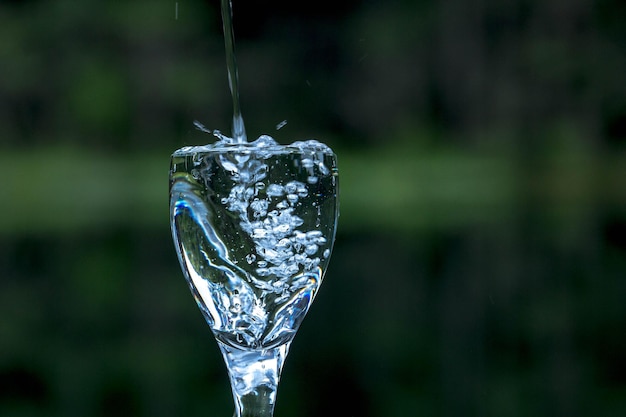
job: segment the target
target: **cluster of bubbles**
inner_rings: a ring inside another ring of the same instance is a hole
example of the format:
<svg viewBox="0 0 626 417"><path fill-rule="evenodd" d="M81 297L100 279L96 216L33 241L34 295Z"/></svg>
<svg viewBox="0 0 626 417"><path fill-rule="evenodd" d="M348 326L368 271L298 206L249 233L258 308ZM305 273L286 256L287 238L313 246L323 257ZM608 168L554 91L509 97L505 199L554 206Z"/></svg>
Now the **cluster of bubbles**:
<svg viewBox="0 0 626 417"><path fill-rule="evenodd" d="M320 230L301 231L304 220L296 214L296 208L302 199L310 195L307 184L299 181L290 181L284 184L266 183L268 167L255 149L254 158L248 153L220 155L220 165L229 172L235 184L230 191L228 196L221 200L228 210L238 214L241 228L251 238L256 251L247 255L246 260L249 264L255 266L256 277L250 276L253 285L265 293L273 293L277 295L275 302L280 302L289 298L292 292L317 282L319 274L313 272L321 262L319 251L328 243L326 238ZM307 182L314 185L318 180L315 170L324 176L330 172L314 151L298 161L301 167L307 171ZM279 146L270 138L271 142L265 137L261 137L256 144L258 148ZM326 146L314 141L293 144L301 147ZM330 250L326 249L321 254L325 258L330 255ZM275 155L272 151L269 156Z"/></svg>

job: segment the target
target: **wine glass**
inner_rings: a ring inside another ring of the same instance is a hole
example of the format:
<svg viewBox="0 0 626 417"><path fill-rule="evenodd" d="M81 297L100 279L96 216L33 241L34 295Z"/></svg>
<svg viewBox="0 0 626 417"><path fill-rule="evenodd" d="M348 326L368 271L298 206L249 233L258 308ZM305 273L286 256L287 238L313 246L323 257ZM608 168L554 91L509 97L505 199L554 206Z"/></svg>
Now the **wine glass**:
<svg viewBox="0 0 626 417"><path fill-rule="evenodd" d="M288 146L279 145L270 136L263 136L251 143L239 143L218 134L219 141L211 145L181 148L172 154L169 183L170 193L170 219L173 238L182 269L194 297L217 341L227 367L235 403L235 417L272 417L281 370L292 341L318 290L329 262L335 235L338 216L338 174L335 155L329 147L317 141L296 142Z"/></svg>

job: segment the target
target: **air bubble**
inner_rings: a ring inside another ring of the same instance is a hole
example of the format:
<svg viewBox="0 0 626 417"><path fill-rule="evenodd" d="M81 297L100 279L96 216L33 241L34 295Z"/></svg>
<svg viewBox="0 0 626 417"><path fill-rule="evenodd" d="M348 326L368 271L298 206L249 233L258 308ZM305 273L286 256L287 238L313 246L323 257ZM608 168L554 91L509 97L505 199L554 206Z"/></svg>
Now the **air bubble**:
<svg viewBox="0 0 626 417"><path fill-rule="evenodd" d="M322 232L317 230L313 230L315 231L310 231L306 233L306 239L310 241L312 241L316 240L320 237L322 237Z"/></svg>
<svg viewBox="0 0 626 417"><path fill-rule="evenodd" d="M285 187L285 192L289 194L293 194L297 192L298 187L298 183L296 182L289 182Z"/></svg>
<svg viewBox="0 0 626 417"><path fill-rule="evenodd" d="M275 197L282 196L284 193L284 189L285 188L280 185L276 184L270 184L267 188L266 192L268 196Z"/></svg>
<svg viewBox="0 0 626 417"><path fill-rule="evenodd" d="M254 218L263 217L266 215L268 207L269 204L267 200L261 199L263 200L255 199L250 205L250 206L254 212Z"/></svg>
<svg viewBox="0 0 626 417"><path fill-rule="evenodd" d="M257 268L256 271L257 275L262 276L267 276L271 274L270 270L267 268Z"/></svg>
<svg viewBox="0 0 626 417"><path fill-rule="evenodd" d="M258 182L266 177L267 169L267 165L261 163L258 161L254 160L245 165L246 170L240 172L241 177L241 181L245 183Z"/></svg>
<svg viewBox="0 0 626 417"><path fill-rule="evenodd" d="M297 231L295 234L295 240L300 243L305 243L307 239L307 237L305 233L299 232Z"/></svg>
<svg viewBox="0 0 626 417"><path fill-rule="evenodd" d="M290 231L290 225L288 224L283 224L285 223L281 224L280 224L273 229L273 231L280 234L284 234Z"/></svg>
<svg viewBox="0 0 626 417"><path fill-rule="evenodd" d="M294 194L288 194L287 197L287 201L288 199L289 203L294 204L298 201L298 195Z"/></svg>
<svg viewBox="0 0 626 417"><path fill-rule="evenodd" d="M292 291L301 288L311 285L315 285L316 281L311 275L304 275L294 280L291 285L290 288Z"/></svg>
<svg viewBox="0 0 626 417"><path fill-rule="evenodd" d="M281 303L289 298L289 293L284 293L286 294L282 294L280 297L276 298L274 302L277 303Z"/></svg>
<svg viewBox="0 0 626 417"><path fill-rule="evenodd" d="M265 183L261 182L257 182L255 185L255 191L256 191L255 195L260 191L264 190L265 188Z"/></svg>
<svg viewBox="0 0 626 417"><path fill-rule="evenodd" d="M317 245L315 244L309 244L311 245L307 245L305 249L306 254L310 255L314 255L318 250L319 249Z"/></svg>
<svg viewBox="0 0 626 417"><path fill-rule="evenodd" d="M274 282L273 281L272 286L276 289L281 289L285 286L285 282L280 280L278 280Z"/></svg>
<svg viewBox="0 0 626 417"><path fill-rule="evenodd" d="M325 258L329 258L329 257L331 253L330 249L326 249L323 253L323 257Z"/></svg>
<svg viewBox="0 0 626 417"><path fill-rule="evenodd" d="M233 295L230 301L230 305L229 309L231 313L236 314L240 313L242 310L241 298L237 295Z"/></svg>
<svg viewBox="0 0 626 417"><path fill-rule="evenodd" d="M231 173L235 173L239 171L237 165L231 161L227 159L225 155L220 155L219 160L220 165L227 171Z"/></svg>
<svg viewBox="0 0 626 417"><path fill-rule="evenodd" d="M304 263L304 266L306 270L310 270L318 266L320 262L320 259L318 258L312 258L314 259L307 258Z"/></svg>
<svg viewBox="0 0 626 417"><path fill-rule="evenodd" d="M310 184L316 184L318 181L318 177L314 176L310 176L307 178L307 182Z"/></svg>
<svg viewBox="0 0 626 417"><path fill-rule="evenodd" d="M284 262L278 267L280 271L282 276L291 276L299 272L299 267L294 263L288 263Z"/></svg>
<svg viewBox="0 0 626 417"><path fill-rule="evenodd" d="M254 239L262 239L268 236L268 231L265 229L261 228L258 228L253 230L252 237Z"/></svg>
<svg viewBox="0 0 626 417"><path fill-rule="evenodd" d="M298 273L300 269L296 264L291 264L287 267L286 272L290 275L294 275Z"/></svg>
<svg viewBox="0 0 626 417"><path fill-rule="evenodd" d="M276 248L281 251L288 250L291 246L291 242L289 239L285 238L283 238L277 243Z"/></svg>
<svg viewBox="0 0 626 417"><path fill-rule="evenodd" d="M308 195L308 191L304 184L300 183L298 186L297 191L298 196L301 197L305 197Z"/></svg>
<svg viewBox="0 0 626 417"><path fill-rule="evenodd" d="M268 248L262 248L262 256L267 260L271 261L276 259L277 258L278 258L279 253L275 250Z"/></svg>
<svg viewBox="0 0 626 417"><path fill-rule="evenodd" d="M304 254L300 253L297 254L293 256L293 261L298 264L304 264L307 258L308 257ZM301 244L300 246L298 249L299 251L301 248Z"/></svg>

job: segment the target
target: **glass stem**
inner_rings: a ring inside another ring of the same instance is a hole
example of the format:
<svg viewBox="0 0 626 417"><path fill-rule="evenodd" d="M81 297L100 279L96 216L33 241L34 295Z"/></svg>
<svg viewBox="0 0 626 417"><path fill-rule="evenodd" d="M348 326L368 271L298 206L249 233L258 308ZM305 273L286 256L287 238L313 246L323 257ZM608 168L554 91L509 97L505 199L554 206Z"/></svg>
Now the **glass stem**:
<svg viewBox="0 0 626 417"><path fill-rule="evenodd" d="M235 412L234 417L272 417L280 375L289 347L289 343L274 348L263 350L245 350L232 347L218 342L228 369L235 405Z"/></svg>

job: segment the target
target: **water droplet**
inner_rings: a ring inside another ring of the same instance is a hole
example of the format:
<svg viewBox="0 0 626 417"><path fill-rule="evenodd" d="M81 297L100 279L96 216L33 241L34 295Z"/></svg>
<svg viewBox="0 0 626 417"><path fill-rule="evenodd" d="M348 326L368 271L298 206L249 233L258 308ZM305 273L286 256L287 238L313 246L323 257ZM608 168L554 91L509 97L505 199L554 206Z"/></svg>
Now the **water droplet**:
<svg viewBox="0 0 626 417"><path fill-rule="evenodd" d="M323 257L325 258L329 258L331 251L330 253L330 249L326 249L323 253Z"/></svg>
<svg viewBox="0 0 626 417"><path fill-rule="evenodd" d="M195 120L193 123L193 124L196 128L197 129L206 133L207 133L211 134L212 132L208 129L201 123L199 121ZM218 132L219 134L219 131L215 131Z"/></svg>

